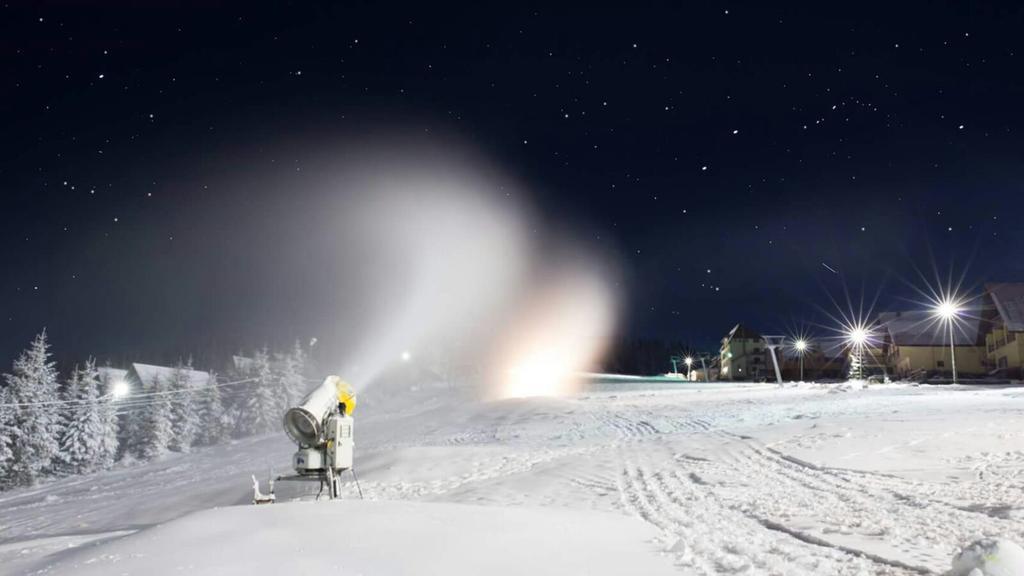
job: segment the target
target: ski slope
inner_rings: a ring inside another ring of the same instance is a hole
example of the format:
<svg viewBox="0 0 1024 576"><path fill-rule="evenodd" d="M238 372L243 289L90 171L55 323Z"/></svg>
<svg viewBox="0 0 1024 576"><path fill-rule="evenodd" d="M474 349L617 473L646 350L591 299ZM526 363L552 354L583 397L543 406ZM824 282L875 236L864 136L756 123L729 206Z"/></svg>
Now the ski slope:
<svg viewBox="0 0 1024 576"><path fill-rule="evenodd" d="M606 575L636 573L654 576L672 576L672 566L643 549L655 530L639 521L613 514L549 508L498 508L445 503L352 500L327 502L302 502L276 506L239 506L207 510L135 534L61 564L53 572L86 576L103 576L113 573L127 574L174 573L230 575L248 575L266 573L299 574L414 574L428 576L455 574L486 574L496 576L513 576L521 574L585 574Z"/></svg>
<svg viewBox="0 0 1024 576"><path fill-rule="evenodd" d="M0 494L0 573L116 573L113 563L130 555L155 535L175 553L178 564L148 563L150 574L177 573L179 564L203 574L204 550L243 552L275 525L305 507L325 505L323 514L351 507L339 517L367 527L366 533L338 520L337 573L409 574L427 572L373 554L417 549L416 534L427 533L423 517L452 515L434 524L451 529L445 534L445 574L480 574L481 534L490 534L488 541L510 542L507 560L529 556L529 535L541 545L534 559L565 557L562 564L542 562L532 572L565 574L571 560L584 561L583 550L649 565L647 573L710 574L946 574L958 549L982 537L1024 541L1024 389L879 385L866 389L847 385L679 384L633 383L601 385L575 397L474 402L437 389L390 390L380 397L400 398L402 403L368 399L357 415L357 467L366 502L305 504L315 486L280 483L274 510L246 505L251 497L249 474L286 473L292 448L283 433L28 490ZM210 526L241 524L249 531L206 548L187 541L196 521ZM599 538L609 517L622 535L614 552ZM261 567L287 569L289 557L276 558L259 555ZM390 538L368 527L383 526L389 521L407 528ZM562 537L542 528L553 522L579 526ZM516 532L515 522L538 529ZM402 508L411 501L430 508ZM346 496L358 497L350 484Z"/></svg>

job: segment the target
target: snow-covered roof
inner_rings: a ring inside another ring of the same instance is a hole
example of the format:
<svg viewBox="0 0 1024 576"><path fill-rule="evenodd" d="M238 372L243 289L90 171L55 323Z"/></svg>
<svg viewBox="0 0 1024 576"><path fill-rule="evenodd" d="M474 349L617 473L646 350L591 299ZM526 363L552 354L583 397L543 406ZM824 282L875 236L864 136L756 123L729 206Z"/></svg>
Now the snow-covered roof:
<svg viewBox="0 0 1024 576"><path fill-rule="evenodd" d="M151 387L157 378L167 381L173 378L176 368L144 364L140 363L133 363L131 370L142 386L146 388ZM190 386L207 386L210 376L209 372L194 370L185 370L188 380Z"/></svg>
<svg viewBox="0 0 1024 576"><path fill-rule="evenodd" d="M98 367L97 371L101 380L108 382L112 382L125 379L127 376L128 370L106 366L102 367Z"/></svg>
<svg viewBox="0 0 1024 576"><path fill-rule="evenodd" d="M931 311L913 311L887 312L879 314L877 324L888 332L896 346L937 346L949 344L948 327L936 318ZM957 320L953 330L955 346L977 346L983 339L980 319L964 316Z"/></svg>
<svg viewBox="0 0 1024 576"><path fill-rule="evenodd" d="M255 359L243 356L235 355L232 358L233 366L237 372L245 372L255 367ZM270 366L273 368L280 368L283 366L283 362L277 357L272 356L270 360Z"/></svg>
<svg viewBox="0 0 1024 576"><path fill-rule="evenodd" d="M1024 331L1024 283L990 283L985 286L1006 328L1011 331Z"/></svg>
<svg viewBox="0 0 1024 576"><path fill-rule="evenodd" d="M762 336L757 332L746 327L741 324L738 324L731 329L726 338L726 340L731 340L735 338L746 339L761 339Z"/></svg>

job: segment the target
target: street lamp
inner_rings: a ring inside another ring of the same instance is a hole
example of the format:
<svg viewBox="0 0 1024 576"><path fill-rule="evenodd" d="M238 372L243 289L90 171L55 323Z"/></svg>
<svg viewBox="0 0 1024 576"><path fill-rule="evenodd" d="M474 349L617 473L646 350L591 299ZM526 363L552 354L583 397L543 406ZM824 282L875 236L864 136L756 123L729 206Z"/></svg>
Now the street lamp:
<svg viewBox="0 0 1024 576"><path fill-rule="evenodd" d="M847 335L849 342L855 346L863 346L867 342L868 336L867 331L861 327L855 327L849 331Z"/></svg>
<svg viewBox="0 0 1024 576"><path fill-rule="evenodd" d="M688 356L683 360L687 367L687 380L692 380L692 372L691 368L693 363L693 357Z"/></svg>
<svg viewBox="0 0 1024 576"><path fill-rule="evenodd" d="M940 301L933 309L933 314L948 326L950 341L952 380L953 384L957 384L957 373L955 355L955 347L953 326L955 321L959 316L961 312L960 307L957 302L949 298Z"/></svg>
<svg viewBox="0 0 1024 576"><path fill-rule="evenodd" d="M110 395L116 400L120 399L128 395L130 391L130 385L125 379L119 379L112 384Z"/></svg>
<svg viewBox="0 0 1024 576"><path fill-rule="evenodd" d="M796 340L794 346L799 355L800 369L800 381L803 382L804 380L804 355L808 348L808 344L807 341L801 338L801 339Z"/></svg>
<svg viewBox="0 0 1024 576"><path fill-rule="evenodd" d="M856 379L863 379L863 364L864 360L863 355L864 349L869 339L869 330L862 325L854 325L847 330L846 337L848 343L851 347L856 361Z"/></svg>

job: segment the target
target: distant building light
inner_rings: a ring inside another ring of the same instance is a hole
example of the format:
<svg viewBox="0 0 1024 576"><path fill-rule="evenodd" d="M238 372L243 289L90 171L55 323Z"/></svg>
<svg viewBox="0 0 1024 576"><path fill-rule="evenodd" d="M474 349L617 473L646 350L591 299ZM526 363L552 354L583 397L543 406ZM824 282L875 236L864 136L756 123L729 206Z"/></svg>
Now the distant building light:
<svg viewBox="0 0 1024 576"><path fill-rule="evenodd" d="M130 391L130 385L126 380L120 379L113 383L111 390L111 396L115 399L119 399L124 397L128 395Z"/></svg>

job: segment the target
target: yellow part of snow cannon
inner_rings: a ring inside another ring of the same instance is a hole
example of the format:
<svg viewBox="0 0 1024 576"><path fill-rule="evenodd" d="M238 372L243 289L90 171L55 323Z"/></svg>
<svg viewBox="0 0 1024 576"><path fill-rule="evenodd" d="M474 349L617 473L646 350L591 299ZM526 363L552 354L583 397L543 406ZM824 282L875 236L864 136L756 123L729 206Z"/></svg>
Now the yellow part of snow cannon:
<svg viewBox="0 0 1024 576"><path fill-rule="evenodd" d="M344 405L345 409L344 414L349 416L353 413L356 406L356 393L348 383L338 378L336 381L338 403Z"/></svg>

